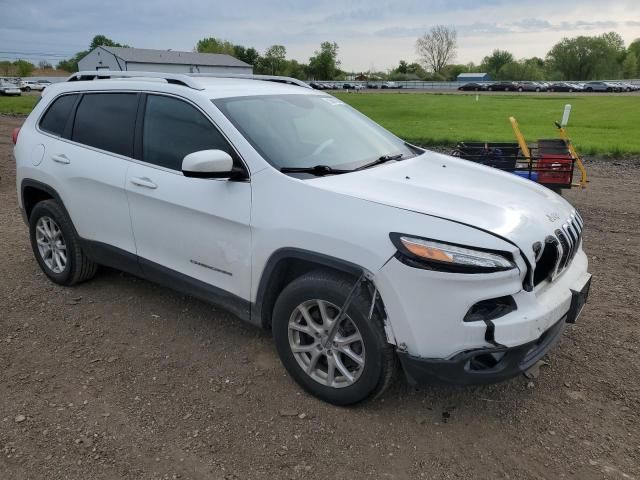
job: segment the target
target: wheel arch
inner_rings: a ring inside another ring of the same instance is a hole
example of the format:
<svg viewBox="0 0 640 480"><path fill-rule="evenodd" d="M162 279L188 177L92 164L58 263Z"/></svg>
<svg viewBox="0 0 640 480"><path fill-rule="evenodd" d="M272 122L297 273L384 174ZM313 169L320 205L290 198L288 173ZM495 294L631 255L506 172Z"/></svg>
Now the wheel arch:
<svg viewBox="0 0 640 480"><path fill-rule="evenodd" d="M266 263L259 281L255 301L252 306L253 323L261 325L265 328L270 328L273 308L280 292L293 280L310 271L320 269L336 271L351 276L354 280L367 270L362 267L349 261L319 253L292 247L285 247L276 251L271 255Z"/></svg>
<svg viewBox="0 0 640 480"><path fill-rule="evenodd" d="M56 190L47 184L31 179L23 179L21 183L21 198L25 219L28 220L32 211L36 204L42 201L50 199L56 200L68 215L68 212L60 196Z"/></svg>

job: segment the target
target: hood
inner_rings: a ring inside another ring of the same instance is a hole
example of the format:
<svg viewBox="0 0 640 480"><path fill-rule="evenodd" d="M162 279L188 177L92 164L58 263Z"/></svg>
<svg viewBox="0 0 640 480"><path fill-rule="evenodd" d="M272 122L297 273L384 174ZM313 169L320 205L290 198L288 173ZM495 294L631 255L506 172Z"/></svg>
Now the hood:
<svg viewBox="0 0 640 480"><path fill-rule="evenodd" d="M314 185L343 194L390 206L463 223L492 233L518 246L529 258L533 258L532 245L538 241L542 242L566 221L574 210L570 204L550 190L529 180L520 178L513 174L457 158L428 151L422 155L409 159L343 175L336 175L310 180Z"/></svg>

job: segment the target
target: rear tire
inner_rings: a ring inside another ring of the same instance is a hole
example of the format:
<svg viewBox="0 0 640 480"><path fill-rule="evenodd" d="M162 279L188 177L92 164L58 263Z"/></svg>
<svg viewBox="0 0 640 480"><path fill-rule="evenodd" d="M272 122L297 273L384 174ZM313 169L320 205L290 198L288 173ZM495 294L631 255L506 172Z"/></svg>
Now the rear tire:
<svg viewBox="0 0 640 480"><path fill-rule="evenodd" d="M96 274L98 265L87 258L80 245L79 240L71 221L66 212L56 200L45 200L35 205L29 217L30 237L33 252L39 265L45 274L55 283L65 286L71 286L91 278Z"/></svg>
<svg viewBox="0 0 640 480"><path fill-rule="evenodd" d="M375 310L369 320L371 300L368 290L361 288L357 291L332 343L325 347L326 334L356 280L351 277L328 271L318 270L303 275L292 282L283 290L276 302L273 314L272 331L278 353L283 364L294 380L308 392L324 401L337 405L350 405L377 397L390 385L394 377L397 362L393 346L387 342L382 319Z"/></svg>

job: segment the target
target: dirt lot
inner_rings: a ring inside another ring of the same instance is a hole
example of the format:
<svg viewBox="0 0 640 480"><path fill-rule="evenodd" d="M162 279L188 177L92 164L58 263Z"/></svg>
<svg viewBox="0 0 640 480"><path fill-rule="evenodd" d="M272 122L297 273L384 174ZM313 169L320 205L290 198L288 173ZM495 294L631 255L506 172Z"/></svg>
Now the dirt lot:
<svg viewBox="0 0 640 480"><path fill-rule="evenodd" d="M587 223L585 242L594 275L591 300L576 326L569 327L535 379L518 378L505 384L478 388L434 388L415 390L398 381L381 400L356 408L333 408L301 392L280 366L269 334L245 325L221 310L117 271L103 270L95 280L70 289L55 286L41 273L31 253L26 230L17 209L10 132L22 119L0 116L0 244L4 253L0 258L0 479L188 478L193 479L379 478L640 479L640 236L640 167L631 161L590 162L592 182L588 190L568 192L567 197L578 206Z"/></svg>

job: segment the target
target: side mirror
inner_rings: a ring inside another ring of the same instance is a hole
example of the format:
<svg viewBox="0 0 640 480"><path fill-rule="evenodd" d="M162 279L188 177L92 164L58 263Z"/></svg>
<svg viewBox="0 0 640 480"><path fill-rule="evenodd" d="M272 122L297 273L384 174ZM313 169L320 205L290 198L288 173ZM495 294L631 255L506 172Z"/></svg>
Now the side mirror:
<svg viewBox="0 0 640 480"><path fill-rule="evenodd" d="M229 154L221 150L202 150L186 155L183 160L182 165L182 171L185 177L204 178L228 178L234 176L233 165L233 160Z"/></svg>

